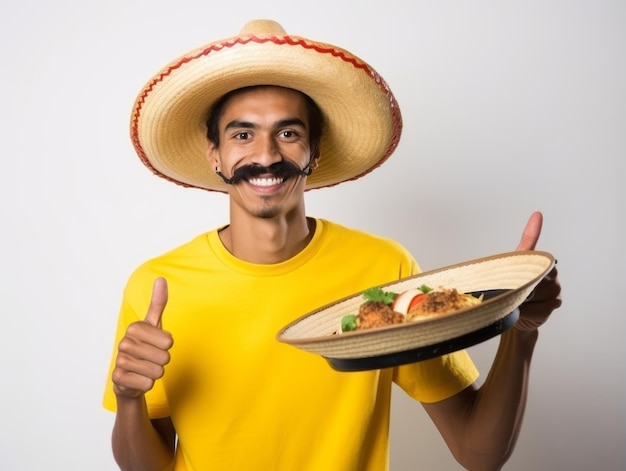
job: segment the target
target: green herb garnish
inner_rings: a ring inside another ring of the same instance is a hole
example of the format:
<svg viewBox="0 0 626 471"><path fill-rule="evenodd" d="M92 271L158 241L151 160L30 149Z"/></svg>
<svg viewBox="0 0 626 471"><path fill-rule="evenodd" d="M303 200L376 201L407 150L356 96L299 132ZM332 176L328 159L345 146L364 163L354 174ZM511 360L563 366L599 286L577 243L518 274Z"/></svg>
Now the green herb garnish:
<svg viewBox="0 0 626 471"><path fill-rule="evenodd" d="M357 326L357 316L353 314L349 315L347 315L342 317L341 322L341 330L342 332L346 332L356 330Z"/></svg>
<svg viewBox="0 0 626 471"><path fill-rule="evenodd" d="M417 288L423 293L425 294L433 290L433 289L428 286L424 284Z"/></svg>
<svg viewBox="0 0 626 471"><path fill-rule="evenodd" d="M397 293L382 290L380 287L374 287L367 290L363 293L363 297L366 302L382 302L390 306L398 295Z"/></svg>

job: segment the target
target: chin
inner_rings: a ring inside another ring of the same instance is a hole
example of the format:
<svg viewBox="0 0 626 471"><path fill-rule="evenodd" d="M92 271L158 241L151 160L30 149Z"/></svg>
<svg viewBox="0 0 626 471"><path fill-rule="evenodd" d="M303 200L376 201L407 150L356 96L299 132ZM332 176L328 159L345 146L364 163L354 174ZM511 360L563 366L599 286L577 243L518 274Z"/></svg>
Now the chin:
<svg viewBox="0 0 626 471"><path fill-rule="evenodd" d="M277 211L273 211L267 210L268 211L263 211L259 213L257 213L256 217L263 219L270 219L275 218L278 214L278 212Z"/></svg>
<svg viewBox="0 0 626 471"><path fill-rule="evenodd" d="M275 207L265 207L254 211L254 215L259 218L264 219L271 219L277 217L280 213L280 212L279 208Z"/></svg>

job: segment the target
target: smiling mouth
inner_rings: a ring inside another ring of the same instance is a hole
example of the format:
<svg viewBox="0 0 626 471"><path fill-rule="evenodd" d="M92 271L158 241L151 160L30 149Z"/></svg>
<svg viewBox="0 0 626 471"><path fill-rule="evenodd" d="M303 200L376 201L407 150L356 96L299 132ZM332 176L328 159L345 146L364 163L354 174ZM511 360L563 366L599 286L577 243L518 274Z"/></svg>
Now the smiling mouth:
<svg viewBox="0 0 626 471"><path fill-rule="evenodd" d="M264 187L268 187L276 185L283 183L284 179L283 177L268 177L262 178L258 177L254 177L247 180L251 185Z"/></svg>

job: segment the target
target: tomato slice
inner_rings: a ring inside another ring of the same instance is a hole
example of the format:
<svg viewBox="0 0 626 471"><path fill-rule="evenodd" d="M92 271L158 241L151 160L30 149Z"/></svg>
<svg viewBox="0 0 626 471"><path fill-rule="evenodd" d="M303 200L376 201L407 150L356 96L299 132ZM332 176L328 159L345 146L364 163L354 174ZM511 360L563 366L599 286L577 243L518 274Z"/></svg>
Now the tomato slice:
<svg viewBox="0 0 626 471"><path fill-rule="evenodd" d="M414 296L411 301L409 305L407 313L408 312L410 312L414 307L422 302L426 299L427 295L428 294L419 294L415 296Z"/></svg>
<svg viewBox="0 0 626 471"><path fill-rule="evenodd" d="M418 304L424 300L427 295L416 288L407 290L399 294L394 301L392 305L392 309L402 314L406 314L410 311L412 307Z"/></svg>

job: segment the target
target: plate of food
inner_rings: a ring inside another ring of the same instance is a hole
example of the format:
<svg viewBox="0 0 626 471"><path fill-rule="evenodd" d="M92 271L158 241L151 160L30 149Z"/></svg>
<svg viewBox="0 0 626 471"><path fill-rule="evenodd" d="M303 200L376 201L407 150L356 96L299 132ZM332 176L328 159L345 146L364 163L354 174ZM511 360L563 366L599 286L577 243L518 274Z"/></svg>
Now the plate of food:
<svg viewBox="0 0 626 471"><path fill-rule="evenodd" d="M359 371L384 368L425 360L475 345L502 333L514 325L519 316L519 307L554 266L555 259L549 252L535 251L518 251L498 254L464 262L425 272L368 289L319 308L293 321L281 329L276 336L278 341L325 358L333 369L340 371Z"/></svg>

